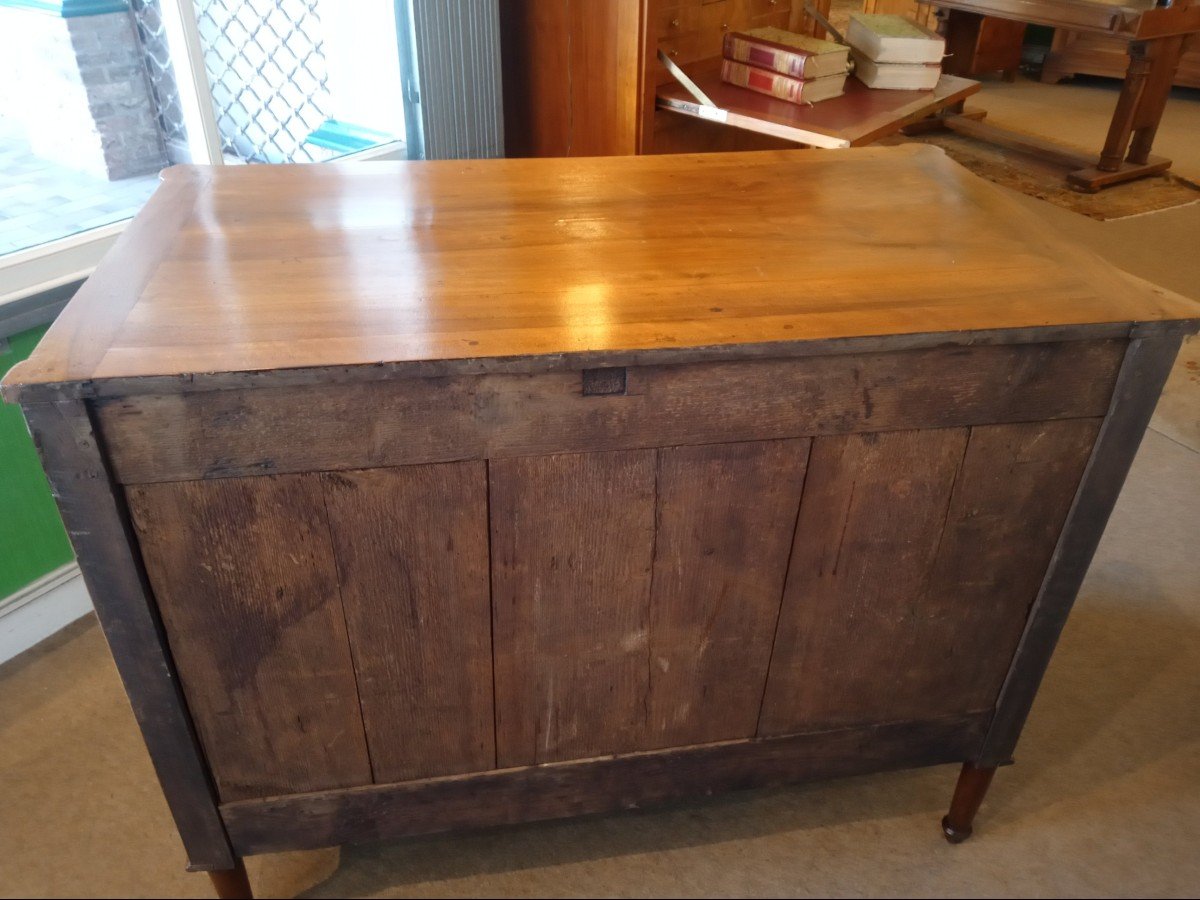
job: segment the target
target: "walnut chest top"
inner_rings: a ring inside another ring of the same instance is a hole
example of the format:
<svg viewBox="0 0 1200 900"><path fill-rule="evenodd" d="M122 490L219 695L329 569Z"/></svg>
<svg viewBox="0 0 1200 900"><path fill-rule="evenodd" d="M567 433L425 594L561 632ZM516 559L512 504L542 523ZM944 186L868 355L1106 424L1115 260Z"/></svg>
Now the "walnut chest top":
<svg viewBox="0 0 1200 900"><path fill-rule="evenodd" d="M687 350L692 360L748 355L750 347L869 337L1196 319L1200 305L1138 283L1059 236L1005 195L931 148L906 146L835 153L799 151L652 157L414 162L306 166L176 167L70 304L30 360L13 370L5 389L11 398L34 384L86 394L104 381L161 377L189 382L208 373L273 372L285 369L417 364L423 374L515 370L565 358L593 365L664 361Z"/></svg>

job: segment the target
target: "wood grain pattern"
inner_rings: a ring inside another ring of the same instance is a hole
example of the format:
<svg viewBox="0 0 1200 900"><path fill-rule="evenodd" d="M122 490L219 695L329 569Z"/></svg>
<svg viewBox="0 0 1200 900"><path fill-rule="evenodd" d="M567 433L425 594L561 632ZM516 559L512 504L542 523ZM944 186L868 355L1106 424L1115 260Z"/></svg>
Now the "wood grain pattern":
<svg viewBox="0 0 1200 900"><path fill-rule="evenodd" d="M843 154L796 151L658 156L436 161L308 166L173 168L137 220L136 232L156 231L154 241L121 243L80 290L33 355L6 376L8 397L36 383L86 387L97 379L422 361L745 345L877 335L1198 318L1198 305L1131 288L1112 266L1073 244L996 189L930 148L913 145Z"/></svg>
<svg viewBox="0 0 1200 900"><path fill-rule="evenodd" d="M495 765L486 465L480 462L324 474L322 478L374 780L382 783L489 769Z"/></svg>
<svg viewBox="0 0 1200 900"><path fill-rule="evenodd" d="M922 708L923 699L894 691L907 666L926 662L922 650L912 656L901 637L918 615L928 573L935 561L953 485L967 445L966 428L818 438L814 441L760 722L760 735L777 735L848 724L915 718L909 711Z"/></svg>
<svg viewBox="0 0 1200 900"><path fill-rule="evenodd" d="M497 764L503 767L641 750L645 731L644 703L648 687L648 634L654 522L654 454L651 450L493 460L490 465Z"/></svg>
<svg viewBox="0 0 1200 900"><path fill-rule="evenodd" d="M928 585L895 653L902 658L926 662L899 670L890 695L920 700L921 708L947 714L993 707L1096 438L1101 418L1044 423L1030 423L972 428Z"/></svg>
<svg viewBox="0 0 1200 900"><path fill-rule="evenodd" d="M637 151L637 112L639 72L641 3L637 0L562 0L552 3L536 0L510 0L500 5L501 51L504 98L506 156L514 157L631 154Z"/></svg>
<svg viewBox="0 0 1200 900"><path fill-rule="evenodd" d="M1150 421L1159 396L1177 356L1182 338L1174 336L1167 338L1142 338L1131 342L1119 374L1112 401L1027 622L1000 693L984 746L975 760L979 766L994 766L1010 761L1041 680Z"/></svg>
<svg viewBox="0 0 1200 900"><path fill-rule="evenodd" d="M83 577L191 867L198 869L227 869L234 864L234 856L216 808L217 801L206 762L180 690L179 680L143 569L120 490L114 486L86 406L77 400L52 404L25 404L23 411L76 554Z"/></svg>
<svg viewBox="0 0 1200 900"><path fill-rule="evenodd" d="M632 808L729 790L774 786L820 778L960 761L975 754L987 724L988 714L931 721L874 725L765 740L737 741L577 762L552 764L455 777L222 805L221 814L239 854L313 848L470 828L487 827Z"/></svg>
<svg viewBox="0 0 1200 900"><path fill-rule="evenodd" d="M816 723L866 721L882 716L933 717L987 709L994 705L1099 428L1099 418L972 428L963 449L960 432L928 432L913 441L940 443L923 450L894 433L892 446L837 448L818 440L801 519L763 715L764 733L780 733ZM924 488L911 503L905 494L915 486ZM871 560L860 569L853 560Z"/></svg>
<svg viewBox="0 0 1200 900"><path fill-rule="evenodd" d="M144 486L127 491L131 511L186 697L223 801L365 784L372 779L319 477L312 474Z"/></svg>
<svg viewBox="0 0 1200 900"><path fill-rule="evenodd" d="M794 440L664 449L658 453L657 516L650 623L647 749L751 737L755 733L808 455L809 440Z"/></svg>
<svg viewBox="0 0 1200 900"><path fill-rule="evenodd" d="M254 474L371 467L536 454L801 437L810 435L1095 416L1106 410L1125 341L1076 342L940 348L891 353L627 368L625 394L584 397L580 372L421 379L286 388L134 396L103 402L98 413L119 480L127 483Z"/></svg>

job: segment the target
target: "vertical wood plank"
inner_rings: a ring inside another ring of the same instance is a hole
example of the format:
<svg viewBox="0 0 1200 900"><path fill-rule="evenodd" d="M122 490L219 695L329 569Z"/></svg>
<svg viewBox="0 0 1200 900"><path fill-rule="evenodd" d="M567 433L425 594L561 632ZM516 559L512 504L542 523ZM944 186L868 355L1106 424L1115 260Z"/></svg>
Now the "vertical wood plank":
<svg viewBox="0 0 1200 900"><path fill-rule="evenodd" d="M1138 337L1129 344L1106 415L1032 609L998 699L995 714L977 762L981 767L1009 762L1045 671L1147 428L1162 389L1177 356L1182 338L1178 334L1159 337Z"/></svg>
<svg viewBox="0 0 1200 900"><path fill-rule="evenodd" d="M973 427L928 588L907 628L898 636L904 658L924 661L898 670L890 692L903 709L923 710L928 716L983 710L994 705L1098 432L1099 418Z"/></svg>
<svg viewBox="0 0 1200 900"><path fill-rule="evenodd" d="M479 461L322 474L368 745L377 784L491 769L495 765L486 463Z"/></svg>
<svg viewBox="0 0 1200 900"><path fill-rule="evenodd" d="M646 749L679 746L754 736L756 728L801 494L810 441L803 439L670 448L658 452L657 530L651 606L649 718Z"/></svg>
<svg viewBox="0 0 1200 900"><path fill-rule="evenodd" d="M490 477L497 760L501 768L637 750L643 745L648 671L649 602L654 529L655 451L645 450L491 460Z"/></svg>
<svg viewBox="0 0 1200 900"><path fill-rule="evenodd" d="M967 444L966 428L829 436L814 440L759 727L760 735L778 735L849 723L905 719L910 715L890 692L898 671L920 660L906 656L896 636L909 626L935 560L955 478Z"/></svg>
<svg viewBox="0 0 1200 900"><path fill-rule="evenodd" d="M142 485L128 489L130 508L186 696L223 801L366 784L372 781L319 475L312 474Z"/></svg>
<svg viewBox="0 0 1200 900"><path fill-rule="evenodd" d="M87 588L192 868L199 870L230 869L234 864L234 855L220 817L209 772L180 691L179 681L134 541L124 500L114 484L87 408L82 401L24 404L23 410L77 557Z"/></svg>

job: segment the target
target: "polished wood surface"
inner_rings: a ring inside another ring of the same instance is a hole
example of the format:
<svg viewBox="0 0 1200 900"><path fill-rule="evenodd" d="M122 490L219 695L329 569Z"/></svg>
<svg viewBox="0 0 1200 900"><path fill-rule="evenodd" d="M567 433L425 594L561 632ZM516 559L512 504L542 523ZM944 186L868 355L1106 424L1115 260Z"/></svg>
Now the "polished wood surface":
<svg viewBox="0 0 1200 900"><path fill-rule="evenodd" d="M906 125L961 102L981 89L979 82L944 74L932 91L872 90L852 76L847 78L844 95L813 104L798 105L723 82L717 72L693 75L696 83L726 116L728 126L793 141L802 145L815 145L809 131L843 141L845 146L860 146L897 132ZM704 112L680 84L660 87L657 95L659 108L675 114L703 117Z"/></svg>
<svg viewBox="0 0 1200 900"><path fill-rule="evenodd" d="M638 149L642 11L640 0L507 0L499 4L506 154L511 157L538 156L583 156L633 154Z"/></svg>
<svg viewBox="0 0 1200 900"><path fill-rule="evenodd" d="M545 160L503 160L175 169L60 317L31 358L6 376L10 397L24 385L145 376L454 360L529 360L572 352L611 353L711 348L714 359L733 347L873 335L937 333L1094 323L1127 323L1200 317L1200 305L1129 284L1115 268L1071 244L994 188L929 147L898 147L835 153L809 151Z"/></svg>

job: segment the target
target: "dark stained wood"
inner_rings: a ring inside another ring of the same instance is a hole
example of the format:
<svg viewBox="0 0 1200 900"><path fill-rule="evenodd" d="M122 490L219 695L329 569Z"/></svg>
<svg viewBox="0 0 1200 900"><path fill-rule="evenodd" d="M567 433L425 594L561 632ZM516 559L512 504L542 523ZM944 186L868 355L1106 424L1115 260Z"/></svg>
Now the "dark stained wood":
<svg viewBox="0 0 1200 900"><path fill-rule="evenodd" d="M1131 341L1122 365L1109 410L1098 437L1003 686L983 751L974 760L981 768L1009 762L1058 639L1151 418L1156 403L1176 357L1182 339L1177 337L1142 338Z"/></svg>
<svg viewBox="0 0 1200 900"><path fill-rule="evenodd" d="M985 797L996 771L995 767L978 767L970 762L965 762L958 779L949 812L942 820L943 834L950 843L955 844L965 841L973 832L974 819Z"/></svg>
<svg viewBox="0 0 1200 900"><path fill-rule="evenodd" d="M670 365L733 360L791 359L937 348L1049 343L1119 339L1163 333L1193 333L1196 327L1184 319L1129 323L1118 322L953 332L926 332L793 342L773 341L735 346L634 349L617 352L578 351L547 354L532 358L508 357L382 363L368 367L303 367L264 371L190 373L186 375L114 378L82 385L32 385L21 388L22 397L51 396L60 399L102 398L106 400L144 394L184 394L209 391L377 382L392 380L490 374L531 374L586 370L594 365L615 366ZM1123 272L1135 285L1186 306L1188 298ZM974 115L970 108L963 115Z"/></svg>
<svg viewBox="0 0 1200 900"><path fill-rule="evenodd" d="M539 376L497 375L256 390L143 395L103 402L98 413L119 480L129 483L382 466L594 450L788 438L822 434L1098 416L1106 409L1125 341L1099 341L913 350L902 353L627 368L624 394L583 397L579 372L550 372Z"/></svg>
<svg viewBox="0 0 1200 900"><path fill-rule="evenodd" d="M381 783L488 769L495 766L486 464L482 462L458 463L324 474L322 478L374 780Z"/></svg>
<svg viewBox="0 0 1200 900"><path fill-rule="evenodd" d="M188 703L223 801L372 783L372 779L319 476L313 474L140 486L128 490L130 508Z"/></svg>
<svg viewBox="0 0 1200 900"><path fill-rule="evenodd" d="M801 518L792 571L799 580L789 584L771 676L785 679L769 687L763 725L780 734L801 722L822 722L823 715L858 715L863 722L892 709L904 717L946 715L990 708L995 702L1097 434L1099 418L977 427L971 430L947 503L923 470L933 454L913 447L878 448L879 457L850 459L851 496L844 485L831 489L816 462L830 459L818 439ZM859 465L886 490L902 493L879 504L864 487ZM915 483L931 487L913 506L903 494ZM871 569L860 572L835 559L871 558ZM811 539L828 520L824 546ZM840 662L825 656L836 646L844 650ZM775 720L781 707L791 714L781 724ZM895 524L911 514L914 522L901 528ZM901 535L904 542L893 545L887 534ZM932 441L939 432L925 432L921 440ZM864 701L878 706L865 710L854 704ZM933 553L923 559L909 553Z"/></svg>
<svg viewBox="0 0 1200 900"><path fill-rule="evenodd" d="M658 454L657 521L650 621L647 749L751 737L755 733L809 450L808 439L664 449Z"/></svg>
<svg viewBox="0 0 1200 900"><path fill-rule="evenodd" d="M235 861L216 808L216 798L204 758L191 724L174 666L134 542L123 499L112 487L105 458L84 405L78 401L52 404L26 404L23 410L76 554L80 568L192 869L228 869Z"/></svg>
<svg viewBox="0 0 1200 900"><path fill-rule="evenodd" d="M1155 53L1155 48L1149 42L1135 41L1128 46L1129 64L1111 121L1107 136L1096 167L1105 172L1115 172L1119 170L1127 150L1134 120L1138 114Z"/></svg>
<svg viewBox="0 0 1200 900"><path fill-rule="evenodd" d="M922 648L912 648L904 636L919 620L926 581L936 557L955 478L963 460L968 434L965 428L817 438L813 443L790 567L760 720L759 734L765 736L892 719L921 718L927 700L906 690L905 672L931 662Z"/></svg>
<svg viewBox="0 0 1200 900"><path fill-rule="evenodd" d="M240 853L255 853L381 840L467 828L486 827L633 808L722 791L781 785L813 779L958 761L969 757L978 746L988 716L976 715L932 721L874 725L773 739L728 742L578 762L543 765L400 784L222 805L221 812L234 845Z"/></svg>
<svg viewBox="0 0 1200 900"><path fill-rule="evenodd" d="M246 870L243 861L239 858L232 869L210 871L209 875L214 889L221 900L253 900L253 895Z"/></svg>
<svg viewBox="0 0 1200 900"><path fill-rule="evenodd" d="M1087 192L1094 192L1105 187L1154 174L1161 174L1170 168L1171 160L1155 156L1148 156L1145 163L1139 164L1123 161L1113 170L1107 171L1093 165L1068 173L1067 180L1074 188Z"/></svg>
<svg viewBox="0 0 1200 900"><path fill-rule="evenodd" d="M1026 26L1024 22L1001 19L958 10L950 9L946 18L952 23L946 30L947 40L943 71L948 74L970 77L998 71L1003 72L1006 80L1013 80L1020 66L1022 46Z"/></svg>
<svg viewBox="0 0 1200 900"><path fill-rule="evenodd" d="M922 708L941 714L991 707L995 702L1101 425L1099 418L977 427L971 430L964 459L954 489L933 567L917 613L900 639L901 654L927 658L925 665L905 668L894 690L906 697L921 698Z"/></svg>
<svg viewBox="0 0 1200 900"><path fill-rule="evenodd" d="M497 460L489 462L490 483L497 765L506 767L641 750L645 739L645 703L649 680L648 639L654 523L655 452L624 451Z"/></svg>
<svg viewBox="0 0 1200 900"><path fill-rule="evenodd" d="M1150 151L1178 69L1184 41L1184 35L1173 35L1154 42L1153 56L1150 72L1143 91L1141 101L1132 122L1133 137L1129 146L1127 161L1135 165L1148 164Z"/></svg>

